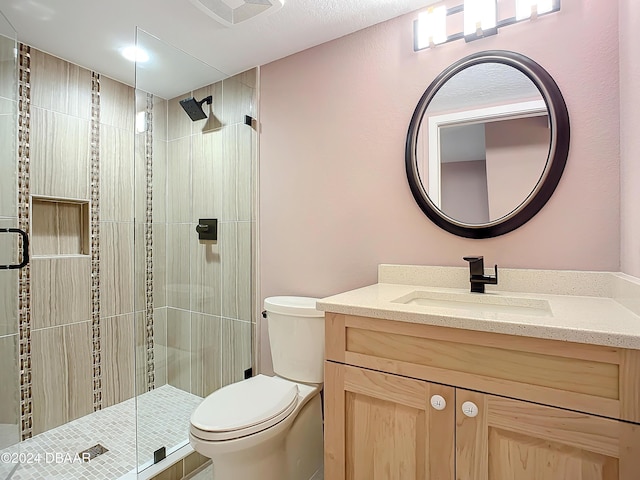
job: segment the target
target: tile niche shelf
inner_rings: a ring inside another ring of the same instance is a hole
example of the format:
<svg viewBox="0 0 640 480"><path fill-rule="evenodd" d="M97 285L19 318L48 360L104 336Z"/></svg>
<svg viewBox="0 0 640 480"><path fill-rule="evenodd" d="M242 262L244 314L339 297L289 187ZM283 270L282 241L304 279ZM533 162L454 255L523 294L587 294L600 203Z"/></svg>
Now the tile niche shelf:
<svg viewBox="0 0 640 480"><path fill-rule="evenodd" d="M33 256L66 256L89 255L89 202L82 200L50 198L33 196L31 200L31 243Z"/></svg>

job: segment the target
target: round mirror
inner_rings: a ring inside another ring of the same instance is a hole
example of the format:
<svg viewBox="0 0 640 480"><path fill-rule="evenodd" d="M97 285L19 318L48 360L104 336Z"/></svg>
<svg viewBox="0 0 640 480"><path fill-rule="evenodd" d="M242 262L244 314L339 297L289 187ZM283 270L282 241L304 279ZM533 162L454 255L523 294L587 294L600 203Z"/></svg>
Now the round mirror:
<svg viewBox="0 0 640 480"><path fill-rule="evenodd" d="M525 56L507 51L487 51L468 56L450 66L433 81L419 101L410 123L405 154L407 175L411 190L419 206L432 221L442 228L457 235L472 238L486 238L501 235L517 228L533 217L547 202L559 182L568 156L570 131L567 108L559 89L550 75L539 65Z"/></svg>

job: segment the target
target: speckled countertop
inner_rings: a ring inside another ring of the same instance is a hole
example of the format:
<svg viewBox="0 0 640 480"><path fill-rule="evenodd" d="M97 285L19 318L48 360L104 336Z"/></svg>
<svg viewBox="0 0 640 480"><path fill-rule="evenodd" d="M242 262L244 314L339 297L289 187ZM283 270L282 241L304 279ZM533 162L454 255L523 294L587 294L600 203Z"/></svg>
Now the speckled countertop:
<svg viewBox="0 0 640 480"><path fill-rule="evenodd" d="M640 282L635 278L623 274L606 272L578 272L505 269L499 272L499 286L487 287L486 294L470 294L468 284L468 270L456 267L428 267L381 265L379 269L379 283L322 299L317 302L317 308L324 311L407 322L575 342L635 349L640 349Z"/></svg>

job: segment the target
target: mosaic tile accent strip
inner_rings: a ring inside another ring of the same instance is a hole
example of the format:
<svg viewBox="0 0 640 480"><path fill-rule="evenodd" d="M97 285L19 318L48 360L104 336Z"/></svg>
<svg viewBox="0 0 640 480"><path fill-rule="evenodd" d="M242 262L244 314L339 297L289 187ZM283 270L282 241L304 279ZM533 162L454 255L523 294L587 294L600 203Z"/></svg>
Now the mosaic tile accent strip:
<svg viewBox="0 0 640 480"><path fill-rule="evenodd" d="M154 345L154 318L153 314L154 310L153 297L153 95L147 93L146 114L145 150L146 178L146 204L145 227L145 283L146 309L145 313L146 325L146 357L147 391L154 390L155 384Z"/></svg>
<svg viewBox="0 0 640 480"><path fill-rule="evenodd" d="M119 478L136 469L136 397L103 409L38 435L19 444L0 451L0 458L8 454L19 461L19 467L13 475L11 480L111 480ZM137 445L140 465L153 458L153 451L164 445L168 450L188 439L190 414L201 403L202 398L168 385L164 385L137 397L139 425L145 425L145 431L138 431ZM85 463L79 454L97 443L109 450ZM15 462L0 462L0 478L4 478L17 466Z"/></svg>
<svg viewBox="0 0 640 480"><path fill-rule="evenodd" d="M98 73L92 72L92 96L91 119L91 159L90 192L91 203L90 212L90 243L91 265L91 312L92 326L93 406L95 412L102 408L102 385L100 329L101 325L100 312L100 170L100 77Z"/></svg>
<svg viewBox="0 0 640 480"><path fill-rule="evenodd" d="M19 61L19 106L18 129L18 220L19 228L29 234L30 214L29 200L30 190L30 112L31 96L30 71L31 50L28 45L20 44ZM25 440L32 436L33 417L31 355L31 344L30 265L26 265L19 273L19 347L21 438Z"/></svg>

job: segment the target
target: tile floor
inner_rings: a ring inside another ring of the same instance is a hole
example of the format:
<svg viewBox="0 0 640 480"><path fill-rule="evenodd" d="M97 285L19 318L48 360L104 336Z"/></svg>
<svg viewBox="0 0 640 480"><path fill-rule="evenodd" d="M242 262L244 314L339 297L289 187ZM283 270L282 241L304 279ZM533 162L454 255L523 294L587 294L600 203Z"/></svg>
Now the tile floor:
<svg viewBox="0 0 640 480"><path fill-rule="evenodd" d="M114 480L151 460L155 450L162 446L170 449L188 438L189 417L202 398L170 386L166 385L137 397L78 419L34 437L19 444L0 451L0 480ZM109 451L85 463L76 455L97 444L106 447ZM138 422L138 460L136 463L136 421ZM139 414L136 419L136 405Z"/></svg>

